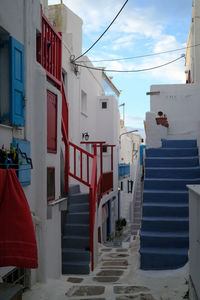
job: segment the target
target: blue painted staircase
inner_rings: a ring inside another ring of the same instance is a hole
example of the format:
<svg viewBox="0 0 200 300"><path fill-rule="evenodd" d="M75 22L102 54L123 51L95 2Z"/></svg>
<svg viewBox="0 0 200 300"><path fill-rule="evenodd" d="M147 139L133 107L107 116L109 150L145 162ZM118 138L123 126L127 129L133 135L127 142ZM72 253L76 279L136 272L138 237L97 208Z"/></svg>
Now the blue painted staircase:
<svg viewBox="0 0 200 300"><path fill-rule="evenodd" d="M146 150L145 169L145 175L143 197L143 213L140 240L141 269L146 270L159 270L176 269L183 266L188 261L189 235L188 191L186 184L200 184L200 172L198 152L196 140L162 140L162 148L152 148Z"/></svg>
<svg viewBox="0 0 200 300"><path fill-rule="evenodd" d="M80 189L79 184L70 188L69 197L69 204L63 231L64 233L62 239L62 274L89 274L90 270L90 236L89 213L89 194L84 194L80 193Z"/></svg>

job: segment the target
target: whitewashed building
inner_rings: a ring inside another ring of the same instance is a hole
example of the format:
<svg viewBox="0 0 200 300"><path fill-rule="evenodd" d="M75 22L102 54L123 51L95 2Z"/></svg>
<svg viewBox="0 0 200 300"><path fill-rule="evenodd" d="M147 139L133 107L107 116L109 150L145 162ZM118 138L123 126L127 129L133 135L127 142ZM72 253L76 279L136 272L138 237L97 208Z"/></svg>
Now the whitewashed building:
<svg viewBox="0 0 200 300"><path fill-rule="evenodd" d="M36 0L33 4L26 1L18 0L13 3L3 0L1 4L0 19L0 60L1 64L0 79L0 147L5 154L13 151L9 144L25 153L27 158L31 158L32 168L29 160L19 158L16 168L28 202L32 216L37 240L38 254L38 269L25 270L18 272L16 266L0 267L0 276L3 281L13 272L23 273L24 281L28 287L38 281L45 281L49 278L59 278L62 273L62 250L63 224L65 227L66 211L68 207L67 186L80 185L80 192L85 194L88 190L95 200L98 192L98 202L93 212L92 227L90 250L92 254L89 263L89 270L93 269L97 261L98 241L103 241L105 228L103 213L108 202L110 203L110 211L105 218L109 218L110 233L114 235L118 206L118 157L119 119L118 102L119 92L106 75L101 71L95 71L82 67L78 67L71 63L72 58L82 54L82 20L63 4L49 7L47 1ZM9 81L14 75L23 80L19 94L15 94L15 80ZM93 173L95 157L95 147L97 151L97 176ZM92 66L87 57L83 57L84 64ZM100 176L101 180L97 190L97 181ZM14 59L18 58L16 65ZM19 161L24 164L19 166Z"/></svg>
<svg viewBox="0 0 200 300"><path fill-rule="evenodd" d="M155 85L151 86L150 95L150 112L146 113L146 142L147 148L156 148L161 147L161 139L182 140L197 140L198 150L200 150L200 118L199 114L200 108L200 103L199 98L200 88L199 84L200 78L200 50L199 46L200 38L200 0L195 0L193 3L193 9L190 29L189 31L186 55L186 84L162 85ZM199 275L200 265L199 236L200 193L199 190L199 185L189 185L189 224L190 222L189 231L190 246L189 253L189 295L190 299L199 299L200 295ZM161 110L167 117L169 127L157 125L156 121L157 113Z"/></svg>

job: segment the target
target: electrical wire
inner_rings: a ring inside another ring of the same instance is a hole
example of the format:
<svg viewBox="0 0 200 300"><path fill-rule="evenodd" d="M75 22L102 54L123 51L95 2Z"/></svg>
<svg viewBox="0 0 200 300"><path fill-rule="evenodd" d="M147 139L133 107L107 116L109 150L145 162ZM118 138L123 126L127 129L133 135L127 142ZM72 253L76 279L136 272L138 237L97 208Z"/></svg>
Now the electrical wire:
<svg viewBox="0 0 200 300"><path fill-rule="evenodd" d="M80 58L90 51L103 36L108 30L117 18L127 3L129 1L127 0L126 1L121 8L115 17L110 24L106 29L101 35L88 49L81 55L73 60L74 61L78 60Z"/></svg>
<svg viewBox="0 0 200 300"><path fill-rule="evenodd" d="M91 67L80 64L79 64L72 62L74 65L89 69L101 71L108 72L124 73L128 73L141 72L148 71L159 68L166 66L175 62L184 57L186 56L181 55L181 56L171 61L161 65L148 68L135 70L114 70L102 68Z"/></svg>
<svg viewBox="0 0 200 300"><path fill-rule="evenodd" d="M161 52L154 53L143 55L128 57L112 59L100 60L92 60L89 62L108 62L117 61L128 60L138 58L142 58L151 56L155 56L168 53L179 51L194 47L200 46L200 44L196 44L196 45L189 46L187 47L179 48L171 50L169 50ZM87 61L78 61L80 63L85 62Z"/></svg>

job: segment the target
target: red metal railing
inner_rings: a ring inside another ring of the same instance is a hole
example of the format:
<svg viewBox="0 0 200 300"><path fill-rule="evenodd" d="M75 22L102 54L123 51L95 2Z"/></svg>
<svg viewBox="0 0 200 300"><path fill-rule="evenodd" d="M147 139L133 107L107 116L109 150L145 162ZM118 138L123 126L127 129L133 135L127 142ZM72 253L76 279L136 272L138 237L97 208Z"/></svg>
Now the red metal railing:
<svg viewBox="0 0 200 300"><path fill-rule="evenodd" d="M69 170L69 175L71 176L80 182L84 184L89 187L91 186L92 178L92 176L90 176L90 167L92 163L94 166L94 155L88 152L76 145L70 142L69 143L69 152L73 155L74 159L74 161L73 165ZM86 170L86 174L83 174L84 165L85 163ZM71 151L72 149L72 153Z"/></svg>
<svg viewBox="0 0 200 300"><path fill-rule="evenodd" d="M39 63L43 66L46 71L47 77L55 83L58 88L61 88L62 78L62 38L61 34L58 33L53 26L42 12L41 11L42 17L42 30L41 35L37 35L37 59Z"/></svg>

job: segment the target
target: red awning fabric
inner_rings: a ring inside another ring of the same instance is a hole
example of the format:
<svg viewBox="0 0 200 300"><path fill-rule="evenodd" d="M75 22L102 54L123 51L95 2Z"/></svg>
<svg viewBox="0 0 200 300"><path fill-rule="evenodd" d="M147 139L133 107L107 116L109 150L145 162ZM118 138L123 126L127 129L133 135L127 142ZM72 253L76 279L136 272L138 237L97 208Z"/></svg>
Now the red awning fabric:
<svg viewBox="0 0 200 300"><path fill-rule="evenodd" d="M19 181L16 175L15 170L10 169L6 170L4 169L0 169L0 267L7 266L14 266L26 268L37 268L38 264L37 247L35 233L34 229L30 209L26 197Z"/></svg>

